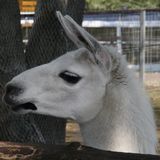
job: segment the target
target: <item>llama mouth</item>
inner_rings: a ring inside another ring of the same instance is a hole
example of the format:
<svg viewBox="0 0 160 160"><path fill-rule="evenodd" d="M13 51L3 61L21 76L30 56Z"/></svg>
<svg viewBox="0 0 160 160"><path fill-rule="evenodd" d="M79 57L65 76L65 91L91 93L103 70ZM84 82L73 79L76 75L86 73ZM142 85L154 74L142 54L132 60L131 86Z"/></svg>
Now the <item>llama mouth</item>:
<svg viewBox="0 0 160 160"><path fill-rule="evenodd" d="M29 102L26 103L17 105L16 105L12 107L12 109L14 112L18 112L24 110L37 110L37 108L33 103Z"/></svg>

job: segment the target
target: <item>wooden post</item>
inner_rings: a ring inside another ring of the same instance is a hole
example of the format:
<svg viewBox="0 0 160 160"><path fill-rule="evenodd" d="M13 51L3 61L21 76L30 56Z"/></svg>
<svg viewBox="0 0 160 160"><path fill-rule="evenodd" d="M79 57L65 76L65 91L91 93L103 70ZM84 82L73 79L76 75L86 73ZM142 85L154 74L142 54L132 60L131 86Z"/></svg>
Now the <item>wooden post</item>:
<svg viewBox="0 0 160 160"><path fill-rule="evenodd" d="M146 16L146 12L144 9L142 12L141 10L140 17L140 57L139 72L139 77L142 83L144 82L145 76L144 78L145 68L145 44L146 34L145 36L146 28L145 22Z"/></svg>

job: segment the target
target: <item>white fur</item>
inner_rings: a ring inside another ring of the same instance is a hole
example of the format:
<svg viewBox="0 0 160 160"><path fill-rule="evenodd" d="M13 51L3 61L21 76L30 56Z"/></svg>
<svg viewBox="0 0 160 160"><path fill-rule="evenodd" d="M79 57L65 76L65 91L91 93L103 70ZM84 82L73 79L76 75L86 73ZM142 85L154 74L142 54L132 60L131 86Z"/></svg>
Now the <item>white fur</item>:
<svg viewBox="0 0 160 160"><path fill-rule="evenodd" d="M91 146L99 149L124 152L131 152L151 154L155 154L157 141L155 124L152 109L149 101L143 89L133 75L131 71L127 68L127 64L123 56L116 54L116 51L109 47L103 47L88 33L79 26L68 16L63 17L58 11L57 15L59 20L70 39L76 44L79 49L69 52L63 56L51 62L29 70L22 73L14 78L10 83L23 86L24 92L17 97L17 101L20 103L32 102L36 105L38 109L35 113L51 115L59 117L76 119L75 120L79 123L85 145ZM59 73L60 73L66 70L81 76L82 78L77 84L71 85L59 77Z"/></svg>

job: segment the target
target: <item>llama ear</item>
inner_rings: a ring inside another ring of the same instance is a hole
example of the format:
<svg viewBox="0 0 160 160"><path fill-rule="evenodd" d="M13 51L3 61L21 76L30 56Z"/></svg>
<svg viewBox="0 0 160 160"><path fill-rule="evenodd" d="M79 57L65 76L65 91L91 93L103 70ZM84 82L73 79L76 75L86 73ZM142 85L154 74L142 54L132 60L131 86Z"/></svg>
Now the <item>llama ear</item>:
<svg viewBox="0 0 160 160"><path fill-rule="evenodd" d="M107 51L97 40L84 29L80 26L69 16L68 15L64 16L62 15L60 11L57 11L56 13L59 21L67 35L70 40L79 48L85 47L86 48L92 53L96 63L108 69L110 68L111 64L110 65L111 61L110 55L106 53Z"/></svg>
<svg viewBox="0 0 160 160"><path fill-rule="evenodd" d="M99 45L97 43L97 40L92 40L92 39L88 32L87 32L74 21L71 17L66 15L67 16L64 16L60 13L62 12L57 11L57 13L56 11L57 17L62 26L66 33L69 39L79 48L84 47L92 51L92 52L95 51L95 45Z"/></svg>

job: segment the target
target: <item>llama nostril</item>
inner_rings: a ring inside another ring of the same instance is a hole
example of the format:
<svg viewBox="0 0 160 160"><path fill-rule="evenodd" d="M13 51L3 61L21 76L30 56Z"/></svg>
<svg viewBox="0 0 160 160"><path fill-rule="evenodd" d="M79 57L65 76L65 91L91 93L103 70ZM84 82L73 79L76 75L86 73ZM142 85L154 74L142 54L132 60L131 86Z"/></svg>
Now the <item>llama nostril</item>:
<svg viewBox="0 0 160 160"><path fill-rule="evenodd" d="M15 97L22 93L23 91L23 89L18 86L12 84L8 84L6 87L5 91L4 100L7 104L11 105L17 102L15 102Z"/></svg>
<svg viewBox="0 0 160 160"><path fill-rule="evenodd" d="M15 85L10 85L12 84L6 86L6 94L8 95L12 95L16 96L20 94L22 92L22 88L19 87Z"/></svg>

